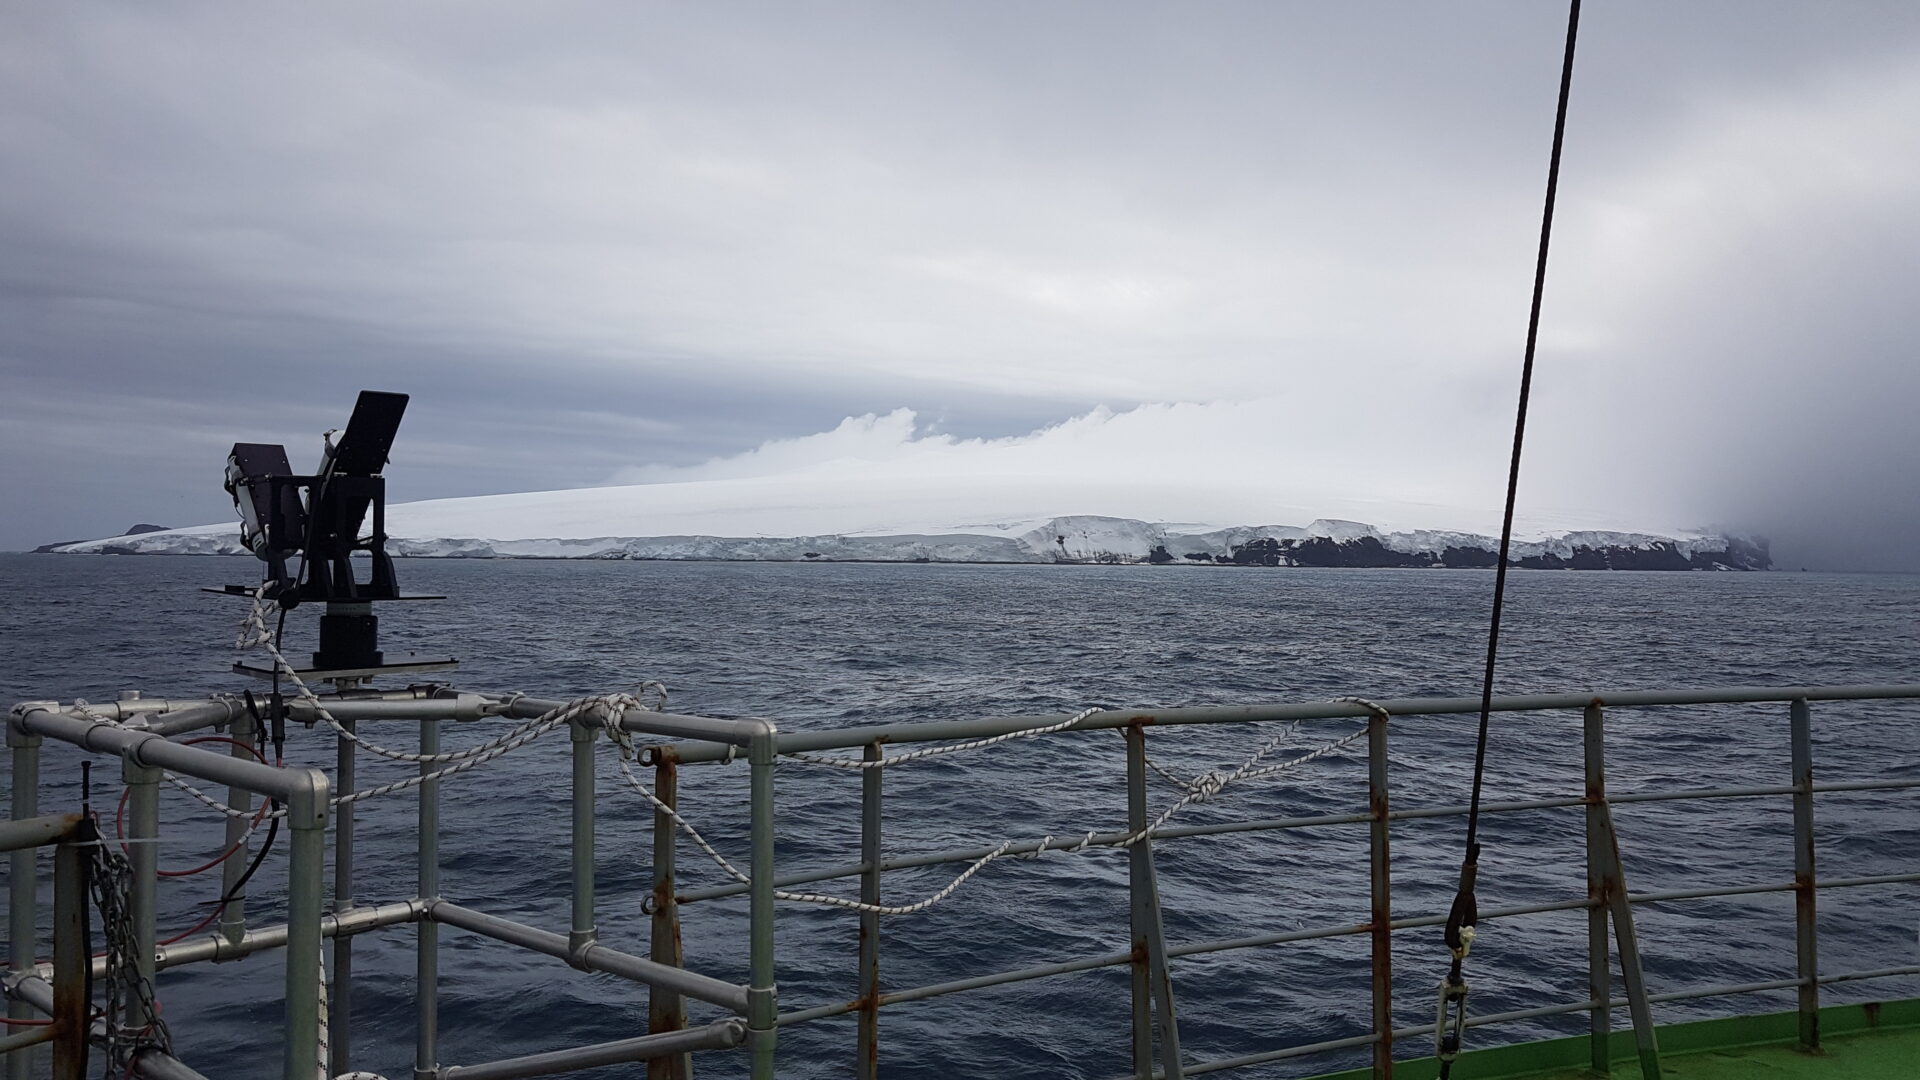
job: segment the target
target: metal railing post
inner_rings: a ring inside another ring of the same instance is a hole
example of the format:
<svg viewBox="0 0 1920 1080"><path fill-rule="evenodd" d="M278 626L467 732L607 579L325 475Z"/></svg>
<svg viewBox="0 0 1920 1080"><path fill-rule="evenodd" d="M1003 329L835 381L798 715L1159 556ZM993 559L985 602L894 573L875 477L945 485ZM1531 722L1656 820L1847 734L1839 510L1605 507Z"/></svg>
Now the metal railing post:
<svg viewBox="0 0 1920 1080"><path fill-rule="evenodd" d="M28 847L9 853L8 966L14 974L30 971L35 965L37 882L37 848ZM6 744L11 750L11 813L13 820L25 820L38 816L40 735L19 730L10 722L6 729ZM6 1080L30 1080L33 1052L19 1051L6 1055ZM8 1017L21 1020L36 1019L36 1010L19 998L9 998Z"/></svg>
<svg viewBox="0 0 1920 1080"><path fill-rule="evenodd" d="M751 818L750 964L748 1014L748 1040L752 1080L775 1080L775 1050L777 1031L777 1010L775 972L775 931L774 772L777 762L778 733L774 723L763 721L749 743Z"/></svg>
<svg viewBox="0 0 1920 1080"><path fill-rule="evenodd" d="M221 932L230 944L238 945L245 936L245 897L241 877L250 859L249 851L238 850L246 841L253 808L253 793L244 787L229 784L226 803L239 814L226 819L226 846L235 851L222 865L222 897L230 898L221 911L219 926ZM250 713L243 711L231 722L230 735L236 743L253 746L258 726ZM243 760L253 760L253 755L239 745L229 746L229 756ZM341 785L351 789L351 780L343 776Z"/></svg>
<svg viewBox="0 0 1920 1080"><path fill-rule="evenodd" d="M1146 897L1137 863L1129 850L1130 983L1132 1063L1136 1080L1152 1080L1154 1043L1150 963L1145 941L1145 929L1149 916L1145 906ZM1126 734L1129 804L1128 819L1130 831L1144 828L1146 823L1144 799L1135 800L1133 774L1137 756L1144 765L1144 742L1136 753L1135 745L1137 728L1128 728Z"/></svg>
<svg viewBox="0 0 1920 1080"><path fill-rule="evenodd" d="M1150 837L1143 837L1129 848L1129 885L1133 923L1133 950L1146 955L1148 983L1155 1005L1159 1031L1159 1056L1164 1080L1179 1080L1183 1077L1179 1036ZM1128 814L1130 832L1137 833L1149 827L1144 727L1137 723L1126 727L1127 748ZM1136 1054L1141 1044L1140 1033L1137 1029L1134 1038ZM1136 1022L1140 1014L1136 1000Z"/></svg>
<svg viewBox="0 0 1920 1080"><path fill-rule="evenodd" d="M1813 1050L1820 1046L1816 903L1816 882L1813 818L1813 773L1810 730L1810 708L1807 699L1795 699L1790 706L1790 733L1792 765L1796 918L1796 952L1798 987L1798 1040L1803 1049Z"/></svg>
<svg viewBox="0 0 1920 1080"><path fill-rule="evenodd" d="M671 816L656 807L653 816L652 909L650 921L650 960L676 968L684 966L684 955L676 892L676 863L677 829ZM649 989L649 1034L685 1030L688 1021L684 995L667 988L652 985ZM655 795L665 806L677 808L677 762L669 748L650 750L655 766ZM690 1052L681 1052L647 1060L648 1080L689 1080L692 1068Z"/></svg>
<svg viewBox="0 0 1920 1080"><path fill-rule="evenodd" d="M333 967L327 1016L328 1066L331 1076L351 1071L352 935L340 934L331 940ZM336 915L353 908L353 877L355 804L350 802L340 805L335 816L334 885L334 911ZM343 792L356 791L355 741L336 734L336 781ZM338 721L347 732L355 732L357 723L356 719L346 718ZM239 819L229 818L229 829Z"/></svg>
<svg viewBox="0 0 1920 1080"><path fill-rule="evenodd" d="M129 854L132 876L129 903L135 952L134 965L137 976L151 984L155 971L157 863L157 845L152 842L158 835L158 788L161 770L157 767L140 765L130 757L123 760L122 777L129 789L128 824ZM153 1020L142 997L134 993L124 1004L126 1009L125 1024L136 1029L147 1027Z"/></svg>
<svg viewBox="0 0 1920 1080"><path fill-rule="evenodd" d="M879 978L880 916L872 912L861 912L859 932L859 991L861 1003L858 1019L856 1077L860 1080L878 1080L877 1034L880 989ZM871 767L862 771L862 812L861 859L865 867L861 877L861 902L878 906L881 901L883 767ZM878 761L883 755L883 745L876 741L865 745L863 756L866 761Z"/></svg>
<svg viewBox="0 0 1920 1080"><path fill-rule="evenodd" d="M1661 1080L1662 1072L1657 1043L1657 1036L1644 979L1631 904L1619 849L1618 837L1611 811L1603 793L1591 806L1597 809L1598 846L1601 863L1601 898L1611 919L1633 1027L1642 1080ZM1588 706L1593 718L1599 720L1599 711ZM1595 735L1603 739L1603 732L1596 728Z"/></svg>
<svg viewBox="0 0 1920 1080"><path fill-rule="evenodd" d="M1382 712L1372 712L1368 721L1370 901L1373 1048L1372 1065L1374 1080L1390 1080L1393 1071L1392 946L1391 882L1387 718Z"/></svg>
<svg viewBox="0 0 1920 1080"><path fill-rule="evenodd" d="M414 1073L415 1080L433 1080L437 1065L437 984L438 924L430 919L422 919L416 926L416 1039ZM438 780L428 780L418 785L418 896L424 901L437 900L439 891L438 818ZM439 754L439 720L427 719L420 722L420 751L424 754ZM423 762L420 766L423 775L437 769L436 763Z"/></svg>
<svg viewBox="0 0 1920 1080"><path fill-rule="evenodd" d="M90 823L83 823L79 832L57 846L55 854L53 945L53 1021L58 1029L53 1048L52 1080L83 1080L86 1072L91 1008L89 971L91 944L88 938L89 879L90 853L73 841L98 841L98 832ZM29 1054L17 1051L7 1057L10 1063L16 1058L25 1064Z"/></svg>
<svg viewBox="0 0 1920 1080"><path fill-rule="evenodd" d="M1601 853L1605 838L1603 820L1605 792L1604 716L1600 704L1589 704L1584 710L1583 736L1585 785L1585 854L1588 897L1588 945L1589 999L1595 1003L1590 1013L1589 1040L1590 1070L1603 1075L1610 1072L1610 1019L1611 973L1604 886L1604 860Z"/></svg>
<svg viewBox="0 0 1920 1080"><path fill-rule="evenodd" d="M595 810L596 787L594 745L599 728L577 718L570 726L572 754L571 815L571 919L568 943L570 952L577 955L597 939L595 908Z"/></svg>
<svg viewBox="0 0 1920 1080"><path fill-rule="evenodd" d="M286 821L290 833L285 974L285 1076L286 1080L311 1080L320 1066L321 957L327 823L329 815L330 784L325 773L317 769L288 769L304 775L304 782L292 790Z"/></svg>

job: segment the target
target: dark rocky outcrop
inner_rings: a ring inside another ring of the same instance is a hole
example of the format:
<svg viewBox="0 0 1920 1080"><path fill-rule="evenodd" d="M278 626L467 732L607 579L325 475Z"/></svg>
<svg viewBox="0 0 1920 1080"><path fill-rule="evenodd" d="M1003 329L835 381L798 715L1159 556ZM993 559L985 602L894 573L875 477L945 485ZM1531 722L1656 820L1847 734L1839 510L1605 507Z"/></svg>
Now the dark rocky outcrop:
<svg viewBox="0 0 1920 1080"><path fill-rule="evenodd" d="M121 536L132 536L150 533L168 531L170 527L145 523L137 523L127 529ZM41 545L33 549L32 554L56 553L69 546L87 542L77 539ZM108 546L101 549L102 554L138 554L136 550L120 546Z"/></svg>
<svg viewBox="0 0 1920 1080"><path fill-rule="evenodd" d="M1388 546L1376 537L1366 536L1342 540L1319 536L1299 539L1259 538L1232 547L1230 556L1219 560L1242 566L1348 568L1492 568L1499 559L1496 549L1449 545L1437 556L1429 551L1404 551ZM1767 570L1772 566L1766 541L1725 538L1723 549L1683 552L1676 542L1656 539L1639 545L1573 545L1567 555L1547 550L1520 554L1509 564L1518 568L1539 569L1673 571L1696 570Z"/></svg>

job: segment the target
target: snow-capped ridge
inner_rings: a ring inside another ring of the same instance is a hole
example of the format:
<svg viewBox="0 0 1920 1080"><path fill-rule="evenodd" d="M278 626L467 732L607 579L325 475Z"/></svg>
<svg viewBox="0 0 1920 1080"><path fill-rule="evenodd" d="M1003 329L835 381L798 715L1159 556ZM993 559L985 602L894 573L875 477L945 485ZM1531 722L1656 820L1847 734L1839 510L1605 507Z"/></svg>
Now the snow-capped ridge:
<svg viewBox="0 0 1920 1080"><path fill-rule="evenodd" d="M1318 519L1305 526L1233 526L1199 532L1171 531L1167 525L1128 518L1079 514L915 532L831 533L790 537L683 534L650 536L490 537L439 535L415 527L421 522L391 507L389 550L397 556L453 558L572 558L711 561L850 561L1014 563L1169 563L1328 567L1490 567L1498 560L1496 538L1454 531L1416 530L1384 533L1371 524L1341 519ZM1765 540L1700 535L1669 537L1646 533L1581 530L1513 544L1514 565L1546 569L1767 569L1770 564ZM72 553L243 554L236 525L210 525L59 545L54 550Z"/></svg>

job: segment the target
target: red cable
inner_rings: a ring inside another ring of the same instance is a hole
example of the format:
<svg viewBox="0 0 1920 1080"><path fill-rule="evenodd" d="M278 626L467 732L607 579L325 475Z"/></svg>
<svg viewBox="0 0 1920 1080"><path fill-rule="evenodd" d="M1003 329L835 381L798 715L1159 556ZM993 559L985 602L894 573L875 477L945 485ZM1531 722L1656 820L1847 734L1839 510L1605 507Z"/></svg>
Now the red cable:
<svg viewBox="0 0 1920 1080"><path fill-rule="evenodd" d="M224 852L211 860L193 868L181 870L156 869L156 874L161 877L188 877L203 872L221 864L244 847L244 838L227 848ZM203 736L180 741L183 746L212 742L226 743L243 749L257 761L264 764L264 760L255 748L241 741L225 736ZM130 794L130 788L124 788L115 813L116 840L125 841L125 813ZM269 805L263 801L260 809L253 819L254 826L264 819ZM121 847L124 854L132 854L123 842Z"/></svg>
<svg viewBox="0 0 1920 1080"><path fill-rule="evenodd" d="M0 1024L4 1024L20 1026L49 1026L54 1022L50 1019L35 1019L0 1017Z"/></svg>

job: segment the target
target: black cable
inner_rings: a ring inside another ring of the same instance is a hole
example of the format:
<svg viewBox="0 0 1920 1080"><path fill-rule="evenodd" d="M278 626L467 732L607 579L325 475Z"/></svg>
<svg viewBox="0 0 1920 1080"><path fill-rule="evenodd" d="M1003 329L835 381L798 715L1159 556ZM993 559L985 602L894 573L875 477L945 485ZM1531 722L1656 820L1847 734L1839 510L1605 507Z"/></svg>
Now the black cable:
<svg viewBox="0 0 1920 1080"><path fill-rule="evenodd" d="M1479 850L1478 833L1493 692L1517 492L1554 213L1579 22L1580 0L1570 0L1566 37L1518 401L1488 637L1465 845L1458 889L1446 924L1445 937L1452 956L1446 987L1464 992L1462 965L1470 939L1466 934L1477 922L1475 890ZM1451 1050L1458 1053L1458 1041L1444 1026L1438 1034L1444 1052L1453 1038ZM1443 1055L1441 1066L1442 1080L1450 1073L1451 1059Z"/></svg>
<svg viewBox="0 0 1920 1080"><path fill-rule="evenodd" d="M268 802L269 824L269 832L260 849L240 876L231 890L218 901L217 909L222 909L240 895L248 882L257 871L272 847L279 831L280 819L274 812L278 809L278 801L270 798Z"/></svg>

